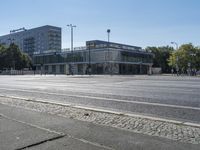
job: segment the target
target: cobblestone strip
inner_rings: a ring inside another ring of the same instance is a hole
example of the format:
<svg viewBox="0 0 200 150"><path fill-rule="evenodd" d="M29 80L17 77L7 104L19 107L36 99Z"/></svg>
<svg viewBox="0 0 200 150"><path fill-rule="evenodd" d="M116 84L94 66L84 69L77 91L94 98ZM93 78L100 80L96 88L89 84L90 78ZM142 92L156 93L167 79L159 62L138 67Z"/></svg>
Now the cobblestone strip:
<svg viewBox="0 0 200 150"><path fill-rule="evenodd" d="M15 98L1 97L0 98L0 103L17 107L22 107L28 109L34 110L36 111L48 113L65 117L78 120L91 122L96 124L109 126L124 129L138 133L140 133L152 136L156 136L165 138L182 142L186 143L199 144L200 144L200 128L181 124L171 123L163 121L148 119L144 118L121 115L120 115L109 113L99 112L76 108L69 106L64 106L60 105L41 102L35 102L32 100L27 100Z"/></svg>

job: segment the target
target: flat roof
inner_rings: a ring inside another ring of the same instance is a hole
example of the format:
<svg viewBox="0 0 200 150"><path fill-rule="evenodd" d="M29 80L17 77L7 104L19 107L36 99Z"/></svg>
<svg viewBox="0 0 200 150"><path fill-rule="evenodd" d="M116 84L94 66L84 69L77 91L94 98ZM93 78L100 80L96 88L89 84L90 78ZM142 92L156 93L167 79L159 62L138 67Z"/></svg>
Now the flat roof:
<svg viewBox="0 0 200 150"><path fill-rule="evenodd" d="M143 47L129 45L125 44L118 43L105 41L99 40L92 40L90 41L86 41L86 45L89 45L91 43L98 45L104 44L108 45L109 43L109 47L111 47L123 49L130 49L141 50L142 48Z"/></svg>
<svg viewBox="0 0 200 150"><path fill-rule="evenodd" d="M43 28L56 28L61 30L61 27L59 27L48 25L43 25L45 26L35 27L37 28L26 29L25 31L21 31L13 33L11 33L4 35L0 36L0 38L5 38L3 37L14 35L21 34L22 33L31 31L36 30Z"/></svg>

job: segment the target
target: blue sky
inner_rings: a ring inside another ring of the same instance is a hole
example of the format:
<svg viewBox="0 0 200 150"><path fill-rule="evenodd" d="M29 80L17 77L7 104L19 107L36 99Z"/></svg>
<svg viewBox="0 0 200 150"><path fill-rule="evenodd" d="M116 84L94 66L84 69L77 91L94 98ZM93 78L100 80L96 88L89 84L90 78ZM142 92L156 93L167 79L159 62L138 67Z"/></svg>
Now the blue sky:
<svg viewBox="0 0 200 150"><path fill-rule="evenodd" d="M1 20L0 25L0 35L7 34L12 29L16 29L21 27L32 28L44 25L52 25L62 27L63 47L70 47L70 30L65 26L71 23L77 25L77 27L74 32L74 46L81 46L85 45L85 41L97 39L102 40L107 40L106 30L111 28L111 41L116 42L145 47L148 46L158 46L169 45L171 41L175 41L180 44L192 42L196 46L200 46L200 0L1 0L0 7L0 16Z"/></svg>

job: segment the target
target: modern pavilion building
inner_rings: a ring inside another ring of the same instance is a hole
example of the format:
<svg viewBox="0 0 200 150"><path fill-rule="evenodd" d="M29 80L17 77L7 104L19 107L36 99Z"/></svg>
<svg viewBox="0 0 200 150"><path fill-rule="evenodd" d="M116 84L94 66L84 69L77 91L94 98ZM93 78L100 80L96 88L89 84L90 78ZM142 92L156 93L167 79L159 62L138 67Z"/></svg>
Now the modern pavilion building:
<svg viewBox="0 0 200 150"><path fill-rule="evenodd" d="M151 74L151 70L153 61L153 55L147 52L140 47L127 45L116 43L115 43L96 40L92 41L87 41L85 47L74 48L73 52L69 50L64 51L60 50L61 51L48 51L41 53L36 54L33 56L33 60L36 70L44 74L81 74L79 75L88 74L146 74Z"/></svg>
<svg viewBox="0 0 200 150"><path fill-rule="evenodd" d="M140 47L121 44L117 43L95 40L91 41L87 41L84 47L75 48L72 50L61 50L61 42L62 36L60 27L46 25L40 27L27 30L25 28L21 28L16 30L11 30L9 35L0 36L0 44L8 46L12 43L14 43L19 46L20 49L31 57L36 70L41 73L54 74L151 74L153 55L147 52Z"/></svg>

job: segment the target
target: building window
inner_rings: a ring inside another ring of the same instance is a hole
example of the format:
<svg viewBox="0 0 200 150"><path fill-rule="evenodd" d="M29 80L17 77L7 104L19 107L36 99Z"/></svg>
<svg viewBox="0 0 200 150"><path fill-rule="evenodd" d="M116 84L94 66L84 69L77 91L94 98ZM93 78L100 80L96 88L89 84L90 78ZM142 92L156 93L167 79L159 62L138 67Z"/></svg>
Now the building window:
<svg viewBox="0 0 200 150"><path fill-rule="evenodd" d="M60 65L60 73L64 73L64 65Z"/></svg>

